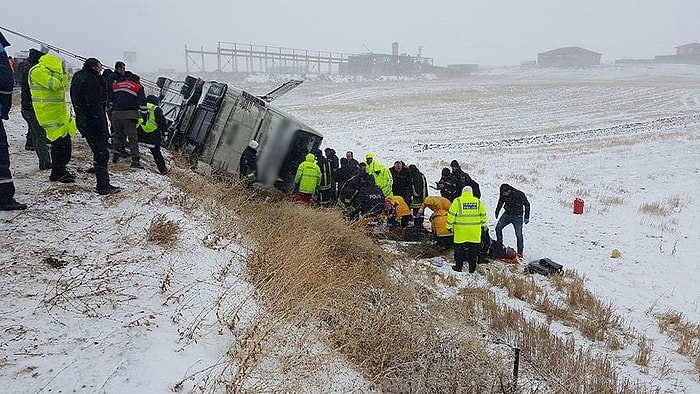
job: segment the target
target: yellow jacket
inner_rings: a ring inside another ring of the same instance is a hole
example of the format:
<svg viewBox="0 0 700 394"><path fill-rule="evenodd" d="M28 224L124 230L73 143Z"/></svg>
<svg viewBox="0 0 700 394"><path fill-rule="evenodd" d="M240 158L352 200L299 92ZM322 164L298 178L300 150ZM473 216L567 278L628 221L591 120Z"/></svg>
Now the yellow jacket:
<svg viewBox="0 0 700 394"><path fill-rule="evenodd" d="M320 169L314 161L316 157L310 153L306 155L305 161L301 163L298 167L295 178L295 183L299 185L299 193L313 194L320 183L321 179L321 174Z"/></svg>
<svg viewBox="0 0 700 394"><path fill-rule="evenodd" d="M68 78L63 69L63 61L55 55L48 54L41 57L38 64L31 68L28 75L28 80L33 107L39 124L45 129L47 137L51 142L68 135L74 136L78 130L68 110L65 100L66 90L68 83Z"/></svg>
<svg viewBox="0 0 700 394"><path fill-rule="evenodd" d="M486 225L487 217L485 208L483 204L478 198L474 197L470 188L466 188L467 190L463 191L461 195L454 200L449 208L446 226L447 230L452 229L454 236L454 243L457 244L468 242L477 243L481 242L482 227Z"/></svg>
<svg viewBox="0 0 700 394"><path fill-rule="evenodd" d="M386 202L390 202L394 208L395 214L395 219L399 219L404 216L411 215L413 214L409 207L401 196L390 196L385 199Z"/></svg>
<svg viewBox="0 0 700 394"><path fill-rule="evenodd" d="M451 203L449 199L439 196L427 196L419 208L419 213L422 215L426 207L433 211L430 218L432 232L437 236L448 236L452 234L446 227L448 213Z"/></svg>

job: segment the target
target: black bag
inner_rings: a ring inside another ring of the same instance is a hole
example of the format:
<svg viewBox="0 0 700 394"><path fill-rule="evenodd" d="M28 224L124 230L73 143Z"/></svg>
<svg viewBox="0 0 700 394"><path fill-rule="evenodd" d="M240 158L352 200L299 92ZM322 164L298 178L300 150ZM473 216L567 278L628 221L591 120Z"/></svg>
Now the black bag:
<svg viewBox="0 0 700 394"><path fill-rule="evenodd" d="M547 276L554 273L559 274L563 274L563 266L555 262L548 258L544 258L537 261L533 261L529 263L525 268L525 272L532 273L536 273Z"/></svg>

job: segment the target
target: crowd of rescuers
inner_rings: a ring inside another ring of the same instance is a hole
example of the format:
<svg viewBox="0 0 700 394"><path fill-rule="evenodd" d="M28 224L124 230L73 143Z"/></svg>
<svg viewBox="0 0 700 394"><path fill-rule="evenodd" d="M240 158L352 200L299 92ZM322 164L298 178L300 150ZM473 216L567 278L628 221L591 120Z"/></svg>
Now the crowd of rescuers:
<svg viewBox="0 0 700 394"><path fill-rule="evenodd" d="M497 219L502 207L504 211L496 226L496 240L491 240L486 223L487 217L484 205L481 201L481 190L478 183L453 160L448 168L442 168L441 178L431 188L440 191L440 196L430 196L425 175L413 164L407 165L402 161L395 161L392 167L388 168L380 164L371 153L366 153L364 162L357 162L352 151L347 152L340 160L333 148L316 149L306 155L304 161L298 166L295 178L294 198L304 204L341 208L348 220L364 219L370 222L385 222L388 228L428 232L424 225L424 216L426 208L432 212L429 218L431 238L440 249L446 250L454 247L455 271L462 271L464 263L468 263L468 272L474 272L477 262L488 256L499 258L522 259L524 245L521 225L529 223L530 205L524 193L507 184L502 184L495 214ZM252 140L242 155L240 165L241 177L254 177L256 170L255 164L258 143ZM517 251L503 246L503 227L513 223L517 241Z"/></svg>
<svg viewBox="0 0 700 394"><path fill-rule="evenodd" d="M164 175L168 171L160 148L162 133L167 131L168 125L156 96L146 96L138 75L126 69L126 63L119 61L115 63L114 72L105 68L97 58L87 58L69 82L64 61L54 54L47 54L35 49L30 49L28 58L16 66L15 77L21 88L21 115L25 119L28 129L25 148L36 152L39 171L51 171L48 180L52 182L74 183L77 177L66 168L72 157L72 139L78 132L87 142L93 154L92 165L85 171L95 175L96 182L95 191L102 196L120 192L120 187L111 184L108 169L110 155L115 166L121 158L130 158L130 169L143 169L139 145L149 148L159 173ZM26 208L25 204L2 204L7 198L0 197L0 210ZM67 92L70 96L74 118L65 99ZM1 175L0 184L9 182L3 178L11 179L11 175ZM4 172L4 164L0 164L0 172ZM9 110L9 104L2 110Z"/></svg>

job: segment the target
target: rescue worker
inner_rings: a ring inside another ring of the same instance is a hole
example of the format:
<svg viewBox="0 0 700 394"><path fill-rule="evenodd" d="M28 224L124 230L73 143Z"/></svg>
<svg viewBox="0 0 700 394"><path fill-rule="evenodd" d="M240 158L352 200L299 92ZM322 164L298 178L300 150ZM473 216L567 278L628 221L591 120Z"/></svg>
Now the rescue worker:
<svg viewBox="0 0 700 394"><path fill-rule="evenodd" d="M347 151L346 154L346 159L348 160L348 164L351 170L350 171L351 175L356 170L359 164L359 163L355 158L354 160L354 155L352 151Z"/></svg>
<svg viewBox="0 0 700 394"><path fill-rule="evenodd" d="M332 187L333 186L332 175L332 162L325 157L320 149L315 149L314 153L316 157L316 163L320 170L321 177L316 191L319 205L329 208L335 199L335 194Z"/></svg>
<svg viewBox="0 0 700 394"><path fill-rule="evenodd" d="M402 196L407 205L411 206L412 200L412 179L408 167L401 161L396 161L393 167L390 168L390 172L392 177L392 194Z"/></svg>
<svg viewBox="0 0 700 394"><path fill-rule="evenodd" d="M423 173L413 164L408 167L411 178L411 184L412 200L411 207L414 217L414 226L421 228L423 227L423 215L419 211L424 201L428 196L428 190L427 181Z"/></svg>
<svg viewBox="0 0 700 394"><path fill-rule="evenodd" d="M9 64L5 47L11 46L0 31L0 211L23 210L27 208L26 204L17 202L14 198L15 192L15 188L10 168L9 146L6 131L4 127L4 120L9 120L9 114L12 104L12 92L14 83L14 79Z"/></svg>
<svg viewBox="0 0 700 394"><path fill-rule="evenodd" d="M500 194L495 213L495 217L499 218L499 213L502 207L504 208L504 213L498 221L496 227L496 232L497 242L503 244L503 237L502 232L503 228L510 224L513 224L517 242L517 257L523 258L524 242L522 228L524 224L529 224L530 212L530 204L526 196L523 192L512 187L511 185L505 183L500 185Z"/></svg>
<svg viewBox="0 0 700 394"><path fill-rule="evenodd" d="M19 82L21 89L21 114L28 126L27 142L25 148L30 147L34 150L38 158L39 164L39 170L44 170L51 169L52 163L47 142L46 131L42 128L37 119L32 102L28 78L30 69L38 63L40 58L45 54L33 48L30 49L28 58L18 66L18 72Z"/></svg>
<svg viewBox="0 0 700 394"><path fill-rule="evenodd" d="M457 179L452 175L449 168L443 168L441 172L441 176L440 180L436 184L436 189L440 191L441 196L446 198L451 201L460 195L461 190L459 187Z"/></svg>
<svg viewBox="0 0 700 394"><path fill-rule="evenodd" d="M239 172L241 178L245 178L250 177L255 178L257 174L257 149L259 145L257 141L251 140L248 145L242 153L239 164Z"/></svg>
<svg viewBox="0 0 700 394"><path fill-rule="evenodd" d="M392 189L393 183L393 179L389 170L389 169L380 165L378 170L376 170L373 174L375 178L376 186L380 187L385 197L393 195Z"/></svg>
<svg viewBox="0 0 700 394"><path fill-rule="evenodd" d="M422 217L426 208L430 209L432 213L429 219L431 226L432 235L438 247L451 248L453 244L453 233L447 229L446 225L448 213L451 203L448 199L440 196L427 196L423 201L419 208L418 213Z"/></svg>
<svg viewBox="0 0 700 394"><path fill-rule="evenodd" d="M64 62L54 54L46 54L40 58L38 64L32 67L29 72L28 81L33 106L38 122L44 129L47 137L51 144L52 169L49 180L67 183L75 183L75 175L69 172L66 167L71 159L72 151L71 137L77 133L77 127L68 110L65 98L68 85L68 77L64 70Z"/></svg>
<svg viewBox="0 0 700 394"><path fill-rule="evenodd" d="M411 220L412 214L408 205L405 201L402 196L394 195L385 198L385 212L387 215L387 221L389 225L394 227L399 226L403 228L407 227Z"/></svg>
<svg viewBox="0 0 700 394"><path fill-rule="evenodd" d="M298 190L295 198L305 204L311 204L311 199L321 181L321 172L319 166L314 162L315 156L313 153L308 153L305 158L305 161L298 166L295 178L295 183Z"/></svg>
<svg viewBox="0 0 700 394"><path fill-rule="evenodd" d="M348 216L352 219L363 218L375 218L379 216L383 209L385 198L380 188L375 184L374 177L369 174L360 178L361 187L356 195L353 199L350 211Z"/></svg>
<svg viewBox="0 0 700 394"><path fill-rule="evenodd" d="M370 174L374 175L376 172L382 168L382 166L379 162L375 160L372 153L367 153L365 157L365 161L367 173Z"/></svg>
<svg viewBox="0 0 700 394"><path fill-rule="evenodd" d="M338 188L338 184L337 173L339 169L339 159L334 149L328 147L324 149L325 157L330 161L331 167L331 177L332 183L331 187L333 198L334 203L337 195Z"/></svg>
<svg viewBox="0 0 700 394"><path fill-rule="evenodd" d="M139 82L139 77L127 71L125 74L126 79L113 83L113 89L112 126L113 126L112 145L115 152L113 156L113 163L117 163L120 156L125 157L129 157L125 150L125 146L128 140L130 150L131 162L131 168L143 168L140 162L140 157L138 141L137 124L139 117L143 119L144 123L148 121L148 110L143 86Z"/></svg>
<svg viewBox="0 0 700 394"><path fill-rule="evenodd" d="M474 196L481 199L481 194L480 190L479 185L476 181L471 178L470 175L462 170L459 164L456 160L452 160L450 165L452 174L458 182L458 190L465 186L471 186Z"/></svg>
<svg viewBox="0 0 700 394"><path fill-rule="evenodd" d="M71 99L76 116L76 125L82 136L86 139L93 154L93 166L96 179L96 192L101 195L113 194L121 191L119 187L111 185L108 169L109 154L108 145L109 136L105 108L104 84L101 76L102 64L98 59L90 58L85 61L81 70L75 73L71 82L70 93Z"/></svg>
<svg viewBox="0 0 700 394"><path fill-rule="evenodd" d="M342 186L339 191L337 203L340 208L347 209L350 207L354 198L363 184L361 179L368 175L365 171L366 166L365 163L359 163L358 168L353 176L348 179Z"/></svg>
<svg viewBox="0 0 700 394"><path fill-rule="evenodd" d="M112 120L112 113L114 101L113 87L114 83L125 80L126 67L125 63L121 61L116 61L113 71L104 76L105 84L105 92L107 105L106 106L107 113L110 125L110 134L112 137L115 133L114 126ZM122 157L128 157L128 155L123 152L119 152ZM113 140L111 144L115 144Z"/></svg>
<svg viewBox="0 0 700 394"><path fill-rule="evenodd" d="M454 254L455 265L451 267L455 271L462 272L464 262L468 262L468 272L473 273L476 269L481 243L482 227L486 225L487 217L485 208L483 204L478 198L474 197L470 186L465 186L462 191L461 195L452 201L448 213L446 228L453 232L455 249Z"/></svg>
<svg viewBox="0 0 700 394"><path fill-rule="evenodd" d="M349 180L352 175L352 170L346 157L344 157L339 159L340 166L336 174L337 181L338 187L338 195L342 189L343 185Z"/></svg>
<svg viewBox="0 0 700 394"><path fill-rule="evenodd" d="M149 95L146 99L146 104L148 112L148 120L144 122L143 118L139 118L137 125L138 141L149 148L159 173L164 176L167 172L167 168L161 150L162 132L168 128L168 123L164 115L162 110L158 105L159 101L157 97L153 95Z"/></svg>

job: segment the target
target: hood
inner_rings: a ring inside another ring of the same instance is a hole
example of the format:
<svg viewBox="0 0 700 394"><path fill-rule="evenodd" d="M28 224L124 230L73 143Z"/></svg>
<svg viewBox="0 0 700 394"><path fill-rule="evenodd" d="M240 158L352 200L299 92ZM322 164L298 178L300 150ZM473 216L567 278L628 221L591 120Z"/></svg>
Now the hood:
<svg viewBox="0 0 700 394"><path fill-rule="evenodd" d="M305 161L313 163L315 159L315 155L311 153L308 153L305 158Z"/></svg>
<svg viewBox="0 0 700 394"><path fill-rule="evenodd" d="M29 51L29 53L28 60L33 64L37 64L42 56L44 56L44 53L36 49L32 48Z"/></svg>
<svg viewBox="0 0 700 394"><path fill-rule="evenodd" d="M469 186L464 186L462 190L462 196L474 197L473 196L473 192L471 187Z"/></svg>
<svg viewBox="0 0 700 394"><path fill-rule="evenodd" d="M39 64L47 68L52 71L59 73L63 73L63 62L60 58L55 55L51 54L46 54L39 59Z"/></svg>

